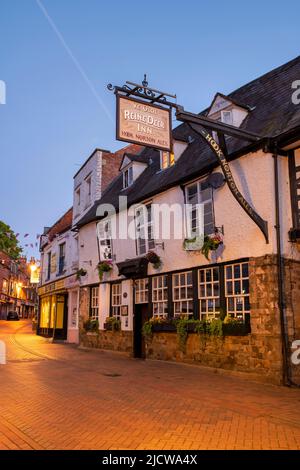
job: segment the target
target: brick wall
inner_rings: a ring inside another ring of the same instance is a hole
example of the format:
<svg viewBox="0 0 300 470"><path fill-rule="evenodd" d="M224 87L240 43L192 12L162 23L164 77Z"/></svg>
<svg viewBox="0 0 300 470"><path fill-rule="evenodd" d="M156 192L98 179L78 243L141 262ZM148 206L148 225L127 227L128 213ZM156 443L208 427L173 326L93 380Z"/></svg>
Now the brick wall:
<svg viewBox="0 0 300 470"><path fill-rule="evenodd" d="M114 178L119 175L119 170L120 166L124 153L129 152L127 153L135 154L139 153L143 147L139 145L135 144L131 144L119 150L114 153L103 152L102 173L102 179L101 190L103 194L103 192Z"/></svg>

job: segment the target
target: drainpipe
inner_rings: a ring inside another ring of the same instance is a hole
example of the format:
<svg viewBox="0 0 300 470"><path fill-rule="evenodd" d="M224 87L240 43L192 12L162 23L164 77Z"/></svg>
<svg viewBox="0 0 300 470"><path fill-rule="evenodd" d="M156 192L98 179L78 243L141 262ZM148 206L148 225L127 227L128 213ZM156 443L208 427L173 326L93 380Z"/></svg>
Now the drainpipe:
<svg viewBox="0 0 300 470"><path fill-rule="evenodd" d="M278 301L280 317L280 322L282 342L282 362L283 370L282 376L283 384L287 386L292 386L289 356L289 342L286 317L285 312L284 287L284 280L285 276L284 271L284 264L281 247L281 234L280 217L279 194L278 162L278 157L277 146L275 142L275 150L273 154L274 164L275 201L275 211L276 223L275 227L276 231L277 255L277 266L278 288Z"/></svg>

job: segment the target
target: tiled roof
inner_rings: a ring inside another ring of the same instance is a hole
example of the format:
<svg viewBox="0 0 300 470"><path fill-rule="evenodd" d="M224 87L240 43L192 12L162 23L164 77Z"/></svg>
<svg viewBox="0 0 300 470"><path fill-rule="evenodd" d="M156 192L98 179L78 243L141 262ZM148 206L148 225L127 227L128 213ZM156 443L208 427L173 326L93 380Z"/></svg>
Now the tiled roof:
<svg viewBox="0 0 300 470"><path fill-rule="evenodd" d="M122 190L122 175L116 178L103 194L101 200L97 201L87 214L78 222L77 227L82 226L96 219L97 206L101 203L109 203L114 205L117 210L119 194L128 195L128 205L139 202L173 186L183 183L193 178L206 173L219 164L215 155L196 133L191 130L187 124L182 124L173 130L173 138L191 142L178 160L175 165L165 170L160 170L160 157L158 151L150 148L145 148L140 155L149 162L148 166L136 181L127 190ZM300 55L293 60L250 82L226 96L238 103L242 103L251 110L240 127L265 137L277 137L300 126L300 105L292 104L292 82L300 78ZM233 138L229 138L227 143L228 147L229 159L247 152L248 144L243 141ZM205 114L208 110L204 110L201 114Z"/></svg>

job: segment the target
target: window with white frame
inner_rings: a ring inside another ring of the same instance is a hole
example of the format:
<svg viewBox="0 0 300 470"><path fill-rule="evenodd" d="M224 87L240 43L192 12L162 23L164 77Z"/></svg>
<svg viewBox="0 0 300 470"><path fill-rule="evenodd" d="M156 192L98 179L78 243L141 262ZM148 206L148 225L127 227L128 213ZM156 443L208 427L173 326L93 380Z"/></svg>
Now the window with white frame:
<svg viewBox="0 0 300 470"><path fill-rule="evenodd" d="M101 261L106 260L112 260L112 242L111 223L111 219L107 219L107 220L100 221L97 225L97 231L100 257Z"/></svg>
<svg viewBox="0 0 300 470"><path fill-rule="evenodd" d="M123 172L123 187L124 189L132 185L133 181L133 168L134 167L130 166L125 170Z"/></svg>
<svg viewBox="0 0 300 470"><path fill-rule="evenodd" d="M174 316L187 315L193 315L193 281L192 270L187 272L173 274L173 294L174 312Z"/></svg>
<svg viewBox="0 0 300 470"><path fill-rule="evenodd" d="M225 293L227 308L227 315L233 317L241 319L245 319L245 314L250 312L249 287L249 266L247 262L242 263L237 263L225 266Z"/></svg>
<svg viewBox="0 0 300 470"><path fill-rule="evenodd" d="M135 303L137 304L148 303L148 290L149 282L147 278L143 279L139 279L135 281Z"/></svg>
<svg viewBox="0 0 300 470"><path fill-rule="evenodd" d="M154 317L166 317L168 314L168 294L167 275L162 275L160 276L156 276L152 278L152 292L153 314Z"/></svg>
<svg viewBox="0 0 300 470"><path fill-rule="evenodd" d="M220 314L220 296L219 273L219 267L213 267L211 268L204 268L198 270L198 288L199 306L200 320L218 318Z"/></svg>
<svg viewBox="0 0 300 470"><path fill-rule="evenodd" d="M136 208L135 213L136 237L137 239L137 251L138 255L142 255L155 248L155 243L153 237L153 225L152 204L149 203Z"/></svg>
<svg viewBox="0 0 300 470"><path fill-rule="evenodd" d="M98 320L99 316L99 287L97 286L95 287L91 287L90 290L90 318L93 320Z"/></svg>
<svg viewBox="0 0 300 470"><path fill-rule="evenodd" d="M116 284L112 284L111 307L112 316L113 316L120 320L121 319L121 315L122 295L122 286L121 282Z"/></svg>
<svg viewBox="0 0 300 470"><path fill-rule="evenodd" d="M203 217L203 226L204 234L209 235L214 233L214 221L213 198L212 188L208 185L207 181L198 181L186 187L186 195L187 209L186 213L187 219L187 227L188 237L192 237L201 235L201 225L200 217Z"/></svg>
<svg viewBox="0 0 300 470"><path fill-rule="evenodd" d="M232 110L222 110L221 113L221 122L222 122L229 125L233 125L233 117Z"/></svg>
<svg viewBox="0 0 300 470"><path fill-rule="evenodd" d="M175 163L175 157L173 152L163 151L161 151L161 169L164 169L169 168L169 167L174 165Z"/></svg>

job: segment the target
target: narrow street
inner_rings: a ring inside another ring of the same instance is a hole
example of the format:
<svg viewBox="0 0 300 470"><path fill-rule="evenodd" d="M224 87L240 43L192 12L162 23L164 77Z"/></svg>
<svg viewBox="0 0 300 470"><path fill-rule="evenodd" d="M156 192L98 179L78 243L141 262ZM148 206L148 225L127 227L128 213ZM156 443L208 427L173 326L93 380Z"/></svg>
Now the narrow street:
<svg viewBox="0 0 300 470"><path fill-rule="evenodd" d="M1 409L0 414L0 449L196 449L300 449L300 391L296 390L250 382L240 378L223 375L199 367L154 361L142 361L130 359L115 353L79 349L73 346L61 344L51 344L48 340L35 336L28 321L12 322L0 321L0 339L5 341L7 348L7 364L0 366Z"/></svg>

